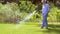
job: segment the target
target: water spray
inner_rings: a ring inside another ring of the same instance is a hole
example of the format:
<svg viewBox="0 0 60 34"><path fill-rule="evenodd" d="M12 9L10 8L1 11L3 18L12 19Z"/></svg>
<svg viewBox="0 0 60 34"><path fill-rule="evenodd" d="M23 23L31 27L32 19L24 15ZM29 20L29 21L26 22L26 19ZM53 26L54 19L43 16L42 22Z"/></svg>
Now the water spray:
<svg viewBox="0 0 60 34"><path fill-rule="evenodd" d="M17 30L19 28L26 23L25 21L29 20L33 14L34 15L36 12L37 11L41 10L40 9L40 7L39 7L35 9L36 10L26 16L24 20L20 21L19 24L18 23L15 27Z"/></svg>
<svg viewBox="0 0 60 34"><path fill-rule="evenodd" d="M33 14L34 15L36 13L36 9L35 11L27 15L24 20L20 21L19 24L18 23L15 27L16 29L19 28L26 23L25 21L29 20Z"/></svg>
<svg viewBox="0 0 60 34"><path fill-rule="evenodd" d="M25 21L29 20L33 14L34 15L36 12L37 11L41 10L40 9L39 5L33 12L28 14L23 20L18 22L19 24L18 23L15 27L17 30L19 28L26 23Z"/></svg>

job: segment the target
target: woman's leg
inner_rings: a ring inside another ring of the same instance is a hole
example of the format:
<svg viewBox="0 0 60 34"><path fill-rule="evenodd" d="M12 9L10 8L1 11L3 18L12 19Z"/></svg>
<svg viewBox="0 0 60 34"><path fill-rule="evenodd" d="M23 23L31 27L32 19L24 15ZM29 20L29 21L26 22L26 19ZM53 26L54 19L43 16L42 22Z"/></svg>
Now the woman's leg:
<svg viewBox="0 0 60 34"><path fill-rule="evenodd" d="M48 14L46 15L43 14L43 16L42 27L41 28L45 27L44 26L45 24L47 29L48 28L48 24L47 19Z"/></svg>
<svg viewBox="0 0 60 34"><path fill-rule="evenodd" d="M45 18L45 22L46 28L48 28L48 24L47 19L48 13L44 16Z"/></svg>
<svg viewBox="0 0 60 34"><path fill-rule="evenodd" d="M45 16L43 15L42 26L41 28L43 28L45 24Z"/></svg>
<svg viewBox="0 0 60 34"><path fill-rule="evenodd" d="M46 15L45 23L47 29L48 27L47 16Z"/></svg>

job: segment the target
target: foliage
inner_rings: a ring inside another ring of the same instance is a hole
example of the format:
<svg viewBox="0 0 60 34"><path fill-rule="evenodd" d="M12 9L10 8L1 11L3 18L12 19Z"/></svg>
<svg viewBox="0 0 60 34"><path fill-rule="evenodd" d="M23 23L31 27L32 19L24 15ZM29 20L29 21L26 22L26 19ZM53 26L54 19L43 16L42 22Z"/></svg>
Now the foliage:
<svg viewBox="0 0 60 34"><path fill-rule="evenodd" d="M7 19L7 20L10 19L9 21L14 19L14 21L17 16L19 16L19 19L23 20L26 17L26 15L28 15L30 13L34 12L34 10L41 9L42 8L42 6L38 6L31 3L30 1L29 2L28 1L26 6L26 1L21 1L21 3L19 7L18 6L16 3L8 3L5 5L0 4L0 21L5 21ZM53 6L53 4L50 4L50 11L48 16L48 21L52 22L52 21L57 22L58 21L59 22L60 21L60 10L59 7L56 6ZM31 17L30 20L27 20L31 22L31 21L34 21L34 22L41 22L42 19L42 16L41 13L38 11ZM7 18L8 18L8 19ZM10 19L11 18L11 19ZM17 19L18 20L18 19ZM20 20L19 20L20 21Z"/></svg>
<svg viewBox="0 0 60 34"><path fill-rule="evenodd" d="M4 21L9 22L16 22L17 19L19 18L20 19L19 11L18 6L14 3L8 3L5 5L0 4L2 7L0 9L0 20L1 18L2 22L6 22ZM2 19L2 17L3 17L3 18ZM14 20L15 20L15 21L14 21Z"/></svg>

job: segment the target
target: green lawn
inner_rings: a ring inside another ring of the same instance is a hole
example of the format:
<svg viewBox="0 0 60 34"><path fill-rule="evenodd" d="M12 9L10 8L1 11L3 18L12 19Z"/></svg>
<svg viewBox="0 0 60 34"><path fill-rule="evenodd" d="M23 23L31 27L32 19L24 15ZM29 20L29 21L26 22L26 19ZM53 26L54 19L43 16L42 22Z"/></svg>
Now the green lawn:
<svg viewBox="0 0 60 34"><path fill-rule="evenodd" d="M44 29L46 28L42 29L40 28L41 24L37 23L29 22L31 23L27 23L24 25L21 26L23 27L15 28L16 24L0 24L0 34L60 34L60 25L56 24L49 24L49 29ZM19 26L19 25L18 24L18 26Z"/></svg>

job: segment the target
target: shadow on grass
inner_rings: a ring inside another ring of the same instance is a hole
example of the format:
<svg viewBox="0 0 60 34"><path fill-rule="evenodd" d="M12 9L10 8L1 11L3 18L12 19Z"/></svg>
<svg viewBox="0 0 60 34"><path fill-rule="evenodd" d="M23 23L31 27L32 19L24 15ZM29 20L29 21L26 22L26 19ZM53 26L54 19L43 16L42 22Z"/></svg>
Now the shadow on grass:
<svg viewBox="0 0 60 34"><path fill-rule="evenodd" d="M56 24L58 25L50 24L49 23L49 28L47 29L39 29L41 30L37 32L42 32L46 34L48 33L49 34L60 34L60 25Z"/></svg>
<svg viewBox="0 0 60 34"><path fill-rule="evenodd" d="M51 33L52 32L54 34L60 34L60 25L56 24L58 25L50 24L49 23L49 28L48 29L43 31L43 32L47 33Z"/></svg>

